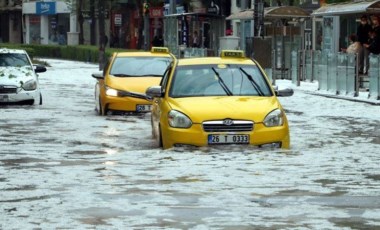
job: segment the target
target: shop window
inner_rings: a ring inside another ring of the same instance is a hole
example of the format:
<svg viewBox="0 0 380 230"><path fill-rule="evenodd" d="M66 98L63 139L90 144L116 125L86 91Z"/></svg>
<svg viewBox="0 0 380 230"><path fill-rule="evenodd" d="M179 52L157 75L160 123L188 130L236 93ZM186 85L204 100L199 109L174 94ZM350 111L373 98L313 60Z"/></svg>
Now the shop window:
<svg viewBox="0 0 380 230"><path fill-rule="evenodd" d="M30 16L29 17L30 28L29 39L31 44L40 44L41 40L41 36L40 21L40 16L32 15Z"/></svg>

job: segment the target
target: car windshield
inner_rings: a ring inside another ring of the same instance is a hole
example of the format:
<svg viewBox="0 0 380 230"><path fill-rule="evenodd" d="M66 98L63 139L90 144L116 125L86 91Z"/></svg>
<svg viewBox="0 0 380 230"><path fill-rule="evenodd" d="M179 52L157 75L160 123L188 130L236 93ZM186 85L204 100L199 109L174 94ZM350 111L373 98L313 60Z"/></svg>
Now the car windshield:
<svg viewBox="0 0 380 230"><path fill-rule="evenodd" d="M186 97L209 96L272 96L272 93L268 84L260 70L256 65L196 65L192 66L178 66L171 85L170 92L170 97Z"/></svg>
<svg viewBox="0 0 380 230"><path fill-rule="evenodd" d="M3 67L16 67L31 66L28 58L26 54L22 53L0 53L0 66Z"/></svg>
<svg viewBox="0 0 380 230"><path fill-rule="evenodd" d="M147 76L162 76L167 68L171 61L171 58L167 57L116 57L116 58L111 67L110 74L119 77L126 77Z"/></svg>

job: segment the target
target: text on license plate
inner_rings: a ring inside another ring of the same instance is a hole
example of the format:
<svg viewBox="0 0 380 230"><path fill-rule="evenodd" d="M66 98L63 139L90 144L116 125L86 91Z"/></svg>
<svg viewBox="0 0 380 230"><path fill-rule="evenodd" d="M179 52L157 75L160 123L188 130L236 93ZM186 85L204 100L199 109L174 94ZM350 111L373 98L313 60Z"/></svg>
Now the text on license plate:
<svg viewBox="0 0 380 230"><path fill-rule="evenodd" d="M136 105L136 111L139 112L150 112L151 110L151 105Z"/></svg>
<svg viewBox="0 0 380 230"><path fill-rule="evenodd" d="M209 135L208 138L208 143L211 144L248 144L249 142L249 135L245 135L227 134L220 134L216 135Z"/></svg>

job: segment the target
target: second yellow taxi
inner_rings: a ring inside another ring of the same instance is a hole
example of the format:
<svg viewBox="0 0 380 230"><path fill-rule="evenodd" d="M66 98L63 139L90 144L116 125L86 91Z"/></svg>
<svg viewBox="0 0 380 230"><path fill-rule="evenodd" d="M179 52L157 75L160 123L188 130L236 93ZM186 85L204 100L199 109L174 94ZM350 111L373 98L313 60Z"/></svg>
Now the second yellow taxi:
<svg viewBox="0 0 380 230"><path fill-rule="evenodd" d="M91 75L97 79L95 90L95 108L99 115L106 115L112 112L150 112L151 108L151 102L146 99L145 92L148 87L159 84L164 73L170 64L175 58L166 47L152 47L151 52L115 52L109 60L102 73Z"/></svg>
<svg viewBox="0 0 380 230"><path fill-rule="evenodd" d="M147 95L153 97L152 118L152 133L158 144L165 149L177 146L207 146L227 144L246 144L258 146L267 146L279 148L289 148L290 142L288 122L284 111L276 96L290 96L294 93L292 89L276 90L272 87L263 70L256 61L246 57L243 51L226 50L221 52L221 57L208 57L183 59L175 60L170 69L163 77L160 85L151 87L146 91Z"/></svg>

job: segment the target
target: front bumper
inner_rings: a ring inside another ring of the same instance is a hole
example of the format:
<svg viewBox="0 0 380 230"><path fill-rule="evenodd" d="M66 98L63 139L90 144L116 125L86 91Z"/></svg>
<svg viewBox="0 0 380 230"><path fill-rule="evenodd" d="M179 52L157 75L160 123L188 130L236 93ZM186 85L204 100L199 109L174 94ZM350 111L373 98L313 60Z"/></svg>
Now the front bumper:
<svg viewBox="0 0 380 230"><path fill-rule="evenodd" d="M191 128L185 129L181 129L169 127L162 129L162 133L163 145L164 149L170 148L176 146L188 145L197 146L212 146L208 144L208 135L213 134L248 134L250 137L249 144L257 146L268 145L280 146L282 148L288 149L290 144L289 131L288 126L286 125L278 127L267 127L260 123L256 123L253 131L247 132L211 132L205 132L203 129L201 124L193 124ZM212 144L213 147L216 144Z"/></svg>
<svg viewBox="0 0 380 230"><path fill-rule="evenodd" d="M6 103L4 104L11 103L18 103L28 101L34 101L34 104L40 100L40 90L38 90L28 91L22 90L17 93L13 94L0 94L0 103Z"/></svg>

